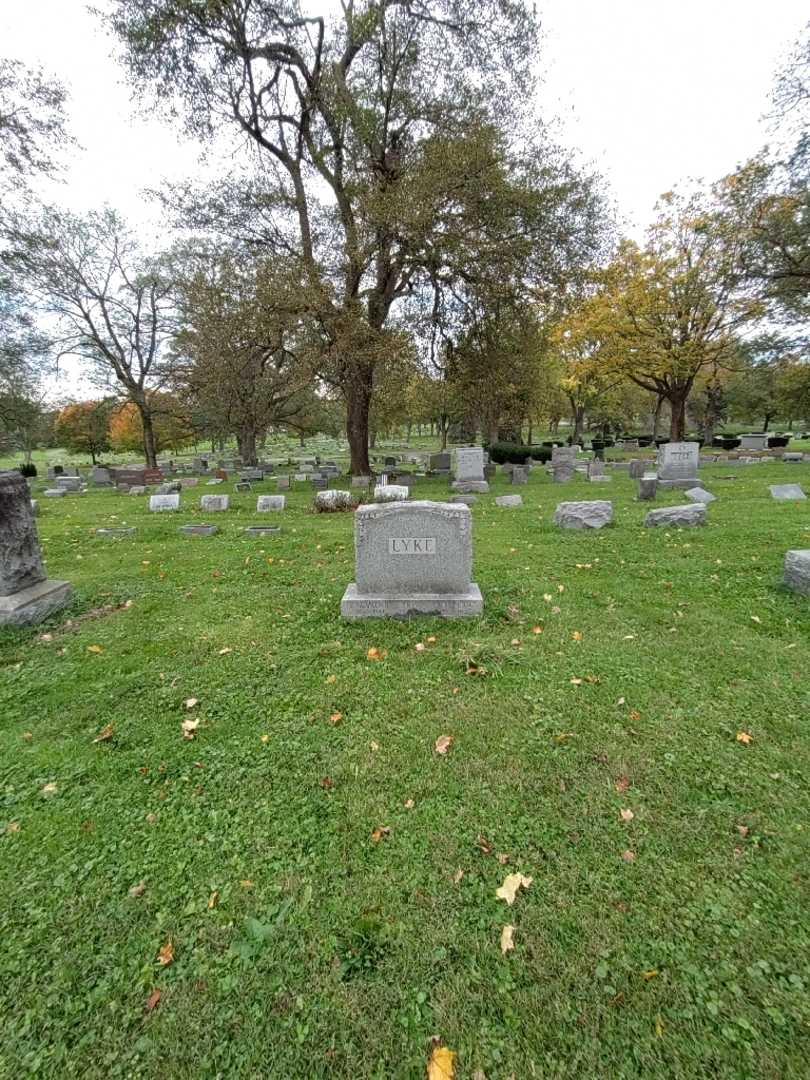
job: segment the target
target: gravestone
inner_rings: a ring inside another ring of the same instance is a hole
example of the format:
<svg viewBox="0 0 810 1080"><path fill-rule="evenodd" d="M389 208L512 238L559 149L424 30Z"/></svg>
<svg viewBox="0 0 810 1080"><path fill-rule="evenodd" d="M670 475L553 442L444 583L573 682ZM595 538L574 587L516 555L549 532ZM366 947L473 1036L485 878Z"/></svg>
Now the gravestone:
<svg viewBox="0 0 810 1080"><path fill-rule="evenodd" d="M397 463L397 457L388 456L384 458L384 466L387 468L392 468L396 467Z"/></svg>
<svg viewBox="0 0 810 1080"><path fill-rule="evenodd" d="M295 473L293 479L297 482L303 482L309 479L310 474L306 473Z"/></svg>
<svg viewBox="0 0 810 1080"><path fill-rule="evenodd" d="M511 471L510 482L513 485L528 485L528 468L524 466L514 466Z"/></svg>
<svg viewBox="0 0 810 1080"><path fill-rule="evenodd" d="M32 515L35 517L39 516L39 504L37 500L32 499L30 504L31 506Z"/></svg>
<svg viewBox="0 0 810 1080"><path fill-rule="evenodd" d="M219 478L212 478L206 481L206 486L216 486L222 484L223 480Z"/></svg>
<svg viewBox="0 0 810 1080"><path fill-rule="evenodd" d="M644 522L644 527L668 527L677 528L701 526L706 524L707 518L707 510L704 504L686 504L672 507L666 507L650 511L646 515Z"/></svg>
<svg viewBox="0 0 810 1080"><path fill-rule="evenodd" d="M90 482L96 485L105 486L111 484L111 478L110 471L106 468L99 466L95 466L91 469L90 476Z"/></svg>
<svg viewBox="0 0 810 1080"><path fill-rule="evenodd" d="M82 481L80 477L66 476L63 475L56 478L56 486L64 491L75 492L81 491L82 485Z"/></svg>
<svg viewBox="0 0 810 1080"><path fill-rule="evenodd" d="M777 501L801 501L807 498L801 486L797 484L786 484L784 485L770 485L769 490L773 499Z"/></svg>
<svg viewBox="0 0 810 1080"><path fill-rule="evenodd" d="M698 478L699 456L699 442L671 442L660 445L658 452L658 464L657 471L659 486L663 488L691 488L703 486Z"/></svg>
<svg viewBox="0 0 810 1080"><path fill-rule="evenodd" d="M610 501L599 500L595 501L584 501L564 502L557 505L554 518L555 524L565 529L599 529L611 523L613 519L613 507Z"/></svg>
<svg viewBox="0 0 810 1080"><path fill-rule="evenodd" d="M692 488L685 491L685 495L692 503L701 503L707 505L716 500L717 497L703 488Z"/></svg>
<svg viewBox="0 0 810 1080"><path fill-rule="evenodd" d="M252 491L252 484L248 481L238 481L234 486L235 492L248 492Z"/></svg>
<svg viewBox="0 0 810 1080"><path fill-rule="evenodd" d="M631 479L640 479L645 474L646 464L643 460L635 459L630 462L629 475Z"/></svg>
<svg viewBox="0 0 810 1080"><path fill-rule="evenodd" d="M198 486L199 482L199 478L195 477L182 477L179 482L182 489L190 488Z"/></svg>
<svg viewBox="0 0 810 1080"><path fill-rule="evenodd" d="M356 581L348 586L341 603L341 615L348 619L373 618L406 618L416 614L433 614L448 618L468 617L480 614L484 606L480 590L471 580L472 562L472 519L470 509L464 505L423 501L360 506L355 515Z"/></svg>
<svg viewBox="0 0 810 1080"><path fill-rule="evenodd" d="M328 479L326 476L319 474L312 474L311 479L311 485L314 490L319 491L325 491L328 487Z"/></svg>
<svg viewBox="0 0 810 1080"><path fill-rule="evenodd" d="M182 487L180 481L171 481L161 484L158 488L156 492L157 495L167 495L178 494L182 491Z"/></svg>
<svg viewBox="0 0 810 1080"><path fill-rule="evenodd" d="M658 479L656 475L646 475L639 479L638 499L641 501L654 501L657 495Z"/></svg>
<svg viewBox="0 0 810 1080"><path fill-rule="evenodd" d="M192 467L195 471L202 472L208 472L208 459L200 457L194 457L192 463Z"/></svg>
<svg viewBox="0 0 810 1080"><path fill-rule="evenodd" d="M218 526L201 523L199 524L187 524L179 527L179 531L185 535L196 536L211 536L217 534L219 530Z"/></svg>
<svg viewBox="0 0 810 1080"><path fill-rule="evenodd" d="M400 501L407 500L410 494L409 488L403 485L380 484L374 487L374 498L376 502Z"/></svg>
<svg viewBox="0 0 810 1080"><path fill-rule="evenodd" d="M350 509L354 507L354 500L350 491L335 489L330 490L324 490L316 492L315 502L316 508L329 510Z"/></svg>
<svg viewBox="0 0 810 1080"><path fill-rule="evenodd" d="M740 448L744 450L767 450L769 437L766 433L748 433L740 435Z"/></svg>
<svg viewBox="0 0 810 1080"><path fill-rule="evenodd" d="M214 475L217 480L223 481L227 481L229 477L228 471L224 469L217 469Z"/></svg>
<svg viewBox="0 0 810 1080"><path fill-rule="evenodd" d="M137 486L128 487L128 491L127 493L131 496L141 496L145 495L147 490L145 486Z"/></svg>
<svg viewBox="0 0 810 1080"><path fill-rule="evenodd" d="M451 469L451 456L449 452L444 451L439 453L431 455L429 459L429 471L439 473L449 473Z"/></svg>
<svg viewBox="0 0 810 1080"><path fill-rule="evenodd" d="M241 481L256 482L262 481L264 478L264 473L262 469L252 467L241 472L239 477Z"/></svg>
<svg viewBox="0 0 810 1080"><path fill-rule="evenodd" d="M554 483L564 483L569 481L573 478L575 471L574 461L560 460L552 463L552 479Z"/></svg>
<svg viewBox="0 0 810 1080"><path fill-rule="evenodd" d="M564 462L570 464L572 468L576 464L578 449L576 446L554 446L552 449L552 455L551 460L553 465Z"/></svg>
<svg viewBox="0 0 810 1080"><path fill-rule="evenodd" d="M358 475L353 475L351 478L351 488L362 488L366 489L370 486L371 476Z"/></svg>
<svg viewBox="0 0 810 1080"><path fill-rule="evenodd" d="M136 531L136 527L103 527L95 529L95 535L101 537L115 538L116 537L130 537L135 535Z"/></svg>
<svg viewBox="0 0 810 1080"><path fill-rule="evenodd" d="M801 595L810 596L810 549L797 549L786 552L784 564L784 582L789 589Z"/></svg>
<svg viewBox="0 0 810 1080"><path fill-rule="evenodd" d="M286 506L286 497L283 495L260 495L257 500L257 512L283 511Z"/></svg>
<svg viewBox="0 0 810 1080"><path fill-rule="evenodd" d="M784 453L782 460L787 463L802 463L804 459L804 454L800 452L789 451Z"/></svg>
<svg viewBox="0 0 810 1080"><path fill-rule="evenodd" d="M452 485L453 490L460 493L485 493L489 491L489 485L484 476L483 470L484 466L483 450L479 447L467 447L456 449L455 479Z"/></svg>
<svg viewBox="0 0 810 1080"><path fill-rule="evenodd" d="M157 494L150 496L149 503L149 510L153 512L176 511L180 509L180 495L176 493L169 493L165 494Z"/></svg>
<svg viewBox="0 0 810 1080"><path fill-rule="evenodd" d="M462 494L457 494L449 497L449 502L453 504L459 503L471 507L478 501L478 496L473 494L468 495Z"/></svg>
<svg viewBox="0 0 810 1080"><path fill-rule="evenodd" d="M280 534L282 530L280 526L260 525L253 525L245 528L244 531L247 535L254 537L274 536Z"/></svg>
<svg viewBox="0 0 810 1080"><path fill-rule="evenodd" d="M605 466L603 461L598 459L593 459L587 463L587 474L589 479L593 479L595 477L600 477L605 475Z"/></svg>
<svg viewBox="0 0 810 1080"><path fill-rule="evenodd" d="M53 489L46 489L43 493L44 497L52 498L56 498L66 496L67 492L64 488L55 488Z"/></svg>
<svg viewBox="0 0 810 1080"><path fill-rule="evenodd" d="M229 509L229 495L203 495L200 500L200 509L205 512L223 512Z"/></svg>
<svg viewBox="0 0 810 1080"><path fill-rule="evenodd" d="M495 463L487 461L484 465L483 471L485 480L489 481L495 477L497 472L497 467Z"/></svg>
<svg viewBox="0 0 810 1080"><path fill-rule="evenodd" d="M53 612L66 605L70 598L72 589L67 582L48 579L42 560L31 504L29 488L25 480L17 471L0 472L0 625L22 626L40 622Z"/></svg>
<svg viewBox="0 0 810 1080"><path fill-rule="evenodd" d="M291 487L291 479L289 475L281 475L277 477L277 491L288 491Z"/></svg>
<svg viewBox="0 0 810 1080"><path fill-rule="evenodd" d="M146 468L141 471L141 478L136 482L148 485L151 484L161 484L165 477L162 470L157 468L156 469Z"/></svg>
<svg viewBox="0 0 810 1080"><path fill-rule="evenodd" d="M523 506L523 501L521 495L506 495L496 497L495 502L497 506L507 508L513 508Z"/></svg>

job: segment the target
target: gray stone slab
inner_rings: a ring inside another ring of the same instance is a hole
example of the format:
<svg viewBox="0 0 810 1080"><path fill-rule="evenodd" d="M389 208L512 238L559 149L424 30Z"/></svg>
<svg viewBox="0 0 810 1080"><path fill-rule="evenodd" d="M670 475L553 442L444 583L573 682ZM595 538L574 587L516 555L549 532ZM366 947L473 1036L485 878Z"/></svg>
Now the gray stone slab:
<svg viewBox="0 0 810 1080"><path fill-rule="evenodd" d="M671 489L688 490L704 486L702 481L696 478L684 479L662 479L659 474L658 479L658 484L661 489Z"/></svg>
<svg viewBox="0 0 810 1080"><path fill-rule="evenodd" d="M229 495L203 495L200 500L200 509L205 512L223 512L229 509Z"/></svg>
<svg viewBox="0 0 810 1080"><path fill-rule="evenodd" d="M465 482L463 481L481 482L485 480L483 469L484 465L484 450L479 447L460 447L455 450L455 465L454 476L456 481Z"/></svg>
<svg viewBox="0 0 810 1080"><path fill-rule="evenodd" d="M191 488L198 486L199 482L199 478L195 477L182 477L179 482L181 489Z"/></svg>
<svg viewBox="0 0 810 1080"><path fill-rule="evenodd" d="M489 483L485 480L454 480L451 486L453 491L463 494L483 494L489 492Z"/></svg>
<svg viewBox="0 0 810 1080"><path fill-rule="evenodd" d="M810 549L796 549L786 552L784 564L784 582L789 589L804 596L810 596Z"/></svg>
<svg viewBox="0 0 810 1080"><path fill-rule="evenodd" d="M259 525L254 525L245 527L244 531L247 535L255 537L266 536L274 536L280 534L282 530L281 526Z"/></svg>
<svg viewBox="0 0 810 1080"><path fill-rule="evenodd" d="M67 491L64 489L58 488L60 489L46 489L43 493L44 497L52 498L56 498L63 497L67 495Z"/></svg>
<svg viewBox="0 0 810 1080"><path fill-rule="evenodd" d="M63 607L69 602L72 595L72 588L68 582L52 579L46 579L7 596L0 596L0 625L17 626L33 625L42 621L50 615Z"/></svg>
<svg viewBox="0 0 810 1080"><path fill-rule="evenodd" d="M82 481L80 477L63 475L57 477L55 482L57 487L64 490L72 492L77 492L81 490L82 486Z"/></svg>
<svg viewBox="0 0 810 1080"><path fill-rule="evenodd" d="M182 489L182 485L180 481L171 481L159 485L156 491L156 495L159 496L177 494L181 493Z"/></svg>
<svg viewBox="0 0 810 1080"><path fill-rule="evenodd" d="M251 482L247 481L238 481L234 486L235 492L248 492L252 491L252 487Z"/></svg>
<svg viewBox="0 0 810 1080"><path fill-rule="evenodd" d="M610 524L613 519L613 509L612 502L603 500L581 501L564 502L557 505L554 518L555 524L565 529L583 529L587 528L598 529Z"/></svg>
<svg viewBox="0 0 810 1080"><path fill-rule="evenodd" d="M515 466L511 471L510 483L514 485L528 485L529 471L527 467Z"/></svg>
<svg viewBox="0 0 810 1080"><path fill-rule="evenodd" d="M639 480L638 499L641 501L653 501L656 499L658 486L658 477L654 476L642 476Z"/></svg>
<svg viewBox="0 0 810 1080"><path fill-rule="evenodd" d="M187 524L179 527L179 531L185 535L194 536L211 536L217 534L219 530L218 526L203 523L198 524Z"/></svg>
<svg viewBox="0 0 810 1080"><path fill-rule="evenodd" d="M629 472L631 479L639 479L643 476L646 469L646 463L642 460L634 460L629 463L630 467Z"/></svg>
<svg viewBox="0 0 810 1080"><path fill-rule="evenodd" d="M756 434L750 433L740 435L741 442L740 447L744 450L767 450L769 437L767 434L761 433Z"/></svg>
<svg viewBox="0 0 810 1080"><path fill-rule="evenodd" d="M573 467L577 460L578 450L578 446L553 446L551 460L553 465L565 463Z"/></svg>
<svg viewBox="0 0 810 1080"><path fill-rule="evenodd" d="M787 463L802 463L804 459L804 453L789 451L784 453L782 460Z"/></svg>
<svg viewBox="0 0 810 1080"><path fill-rule="evenodd" d="M594 483L608 483L612 482L612 477L602 474L598 474L596 475L591 475L589 478L589 482Z"/></svg>
<svg viewBox="0 0 810 1080"><path fill-rule="evenodd" d="M358 488L367 489L370 485L371 481L371 477L366 475L353 475L351 478L351 488Z"/></svg>
<svg viewBox="0 0 810 1080"><path fill-rule="evenodd" d="M785 484L783 485L770 485L769 488L772 498L777 501L798 501L805 500L807 497L799 484Z"/></svg>
<svg viewBox="0 0 810 1080"><path fill-rule="evenodd" d="M521 495L505 495L496 497L495 502L497 506L507 508L513 508L520 507L524 504Z"/></svg>
<svg viewBox="0 0 810 1080"><path fill-rule="evenodd" d="M686 489L685 495L692 503L702 503L707 505L715 501L717 497L702 487Z"/></svg>
<svg viewBox="0 0 810 1080"><path fill-rule="evenodd" d="M665 486L664 482L696 480L698 475L700 445L696 442L669 442L661 445L658 450L658 459L657 472L660 486ZM700 486L691 482L688 487Z"/></svg>
<svg viewBox="0 0 810 1080"><path fill-rule="evenodd" d="M359 593L355 583L350 583L341 601L341 616L346 619L389 618L406 620L419 615L431 615L450 619L480 616L483 610L483 599L478 585L472 582L464 593L452 594L389 593L384 596L370 596Z"/></svg>
<svg viewBox="0 0 810 1080"><path fill-rule="evenodd" d="M206 481L206 486L216 486L221 484L225 481L221 478L216 477Z"/></svg>
<svg viewBox="0 0 810 1080"><path fill-rule="evenodd" d="M101 537L115 538L118 537L133 537L136 533L136 527L103 527L95 529L95 535Z"/></svg>
<svg viewBox="0 0 810 1080"><path fill-rule="evenodd" d="M286 507L286 496L282 495L260 495L257 500L257 512L283 511Z"/></svg>
<svg viewBox="0 0 810 1080"><path fill-rule="evenodd" d="M149 500L149 510L153 512L176 511L180 509L180 495L176 493L168 494L162 494L158 493L151 496Z"/></svg>
<svg viewBox="0 0 810 1080"><path fill-rule="evenodd" d="M564 460L560 460L553 463L552 468L552 479L554 483L566 483L572 480L575 474L575 467L573 461Z"/></svg>
<svg viewBox="0 0 810 1080"><path fill-rule="evenodd" d="M410 491L408 487L404 485L381 484L374 487L374 498L375 502L387 502L407 500L410 495Z"/></svg>
<svg viewBox="0 0 810 1080"><path fill-rule="evenodd" d="M466 495L463 494L459 495L454 495L449 497L449 502L454 504L459 503L468 506L473 506L478 501L478 497L474 494Z"/></svg>
<svg viewBox="0 0 810 1080"><path fill-rule="evenodd" d="M291 489L291 479L289 475L277 476L277 491L286 491Z"/></svg>
<svg viewBox="0 0 810 1080"><path fill-rule="evenodd" d="M670 507L664 507L647 512L644 522L645 527L667 527L676 528L693 527L705 525L707 521L707 510L705 504L689 504Z"/></svg>
<svg viewBox="0 0 810 1080"><path fill-rule="evenodd" d="M146 486L134 485L129 488L127 494L130 496L144 496L147 490Z"/></svg>

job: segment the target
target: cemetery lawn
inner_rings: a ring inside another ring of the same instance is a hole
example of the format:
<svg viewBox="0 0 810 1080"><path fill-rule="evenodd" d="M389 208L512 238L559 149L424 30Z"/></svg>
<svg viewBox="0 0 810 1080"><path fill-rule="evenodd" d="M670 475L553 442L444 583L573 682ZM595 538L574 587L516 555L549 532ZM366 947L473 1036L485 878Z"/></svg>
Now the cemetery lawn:
<svg viewBox="0 0 810 1080"><path fill-rule="evenodd" d="M810 483L808 467L775 464L700 471L717 497L704 530L642 530L645 510L626 474L598 487L579 479L556 487L538 469L527 487L509 489L500 476L474 508L475 575L486 601L481 620L340 623L338 602L354 571L351 514L313 515L303 484L289 498L279 538L246 538L257 493L276 491L271 481L234 496L231 484L185 491L180 514L148 514L145 501L103 491L40 502L38 525L51 576L69 579L77 590L70 610L32 631L0 631L0 1004L0 1077L423 1078L434 1035L456 1053L456 1078L806 1078L810 1053L810 603L779 587L785 550L810 547L810 503L775 503L768 483ZM556 501L574 498L613 498L616 524L598 533L561 532L550 523ZM221 531L210 539L182 537L176 526L196 519L199 494L231 492L233 510L208 517ZM531 877L510 907L495 895L506 875ZM97 539L94 527L137 525L135 539ZM415 497L446 498L446 480L419 483ZM496 509L493 496L518 491L525 500L520 510ZM501 934L513 925L514 950L501 953ZM655 505L676 505L683 495L667 491ZM442 735L453 739L444 756L434 749Z"/></svg>

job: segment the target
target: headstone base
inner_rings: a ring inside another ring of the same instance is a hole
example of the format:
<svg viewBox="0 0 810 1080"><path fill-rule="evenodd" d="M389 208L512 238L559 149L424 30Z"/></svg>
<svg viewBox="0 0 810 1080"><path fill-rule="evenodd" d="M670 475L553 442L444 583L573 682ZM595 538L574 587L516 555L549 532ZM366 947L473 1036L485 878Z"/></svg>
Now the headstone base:
<svg viewBox="0 0 810 1080"><path fill-rule="evenodd" d="M481 481L467 480L459 480L453 482L451 486L453 491L463 494L484 493L489 493L489 483L485 480Z"/></svg>
<svg viewBox="0 0 810 1080"><path fill-rule="evenodd" d="M0 596L0 625L21 626L34 624L42 621L55 611L65 606L71 598L72 588L68 582L56 580L45 580L9 596Z"/></svg>
<svg viewBox="0 0 810 1080"><path fill-rule="evenodd" d="M688 479L679 479L663 480L659 478L657 486L661 489L680 489L685 490L704 487L703 481L696 478Z"/></svg>
<svg viewBox="0 0 810 1080"><path fill-rule="evenodd" d="M483 612L483 599L478 585L472 582L466 592L449 594L426 593L406 594L359 594L356 583L350 583L341 601L341 616L346 619L381 618L406 619L419 615L435 615L445 618L475 617Z"/></svg>

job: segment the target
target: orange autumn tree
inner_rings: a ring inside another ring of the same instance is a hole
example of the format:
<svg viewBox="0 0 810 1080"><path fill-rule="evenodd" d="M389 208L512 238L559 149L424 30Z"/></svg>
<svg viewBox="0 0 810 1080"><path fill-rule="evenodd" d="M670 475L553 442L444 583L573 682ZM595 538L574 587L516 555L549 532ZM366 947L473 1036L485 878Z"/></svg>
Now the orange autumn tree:
<svg viewBox="0 0 810 1080"><path fill-rule="evenodd" d="M153 423L156 454L168 449L177 450L193 442L195 435L187 411L179 400L170 394L149 394L149 401ZM125 402L112 412L109 424L109 443L116 452L142 450L144 443L141 413L132 402Z"/></svg>
<svg viewBox="0 0 810 1080"><path fill-rule="evenodd" d="M73 402L61 409L56 418L54 430L55 437L61 446L76 453L89 453L94 465L98 455L110 449L109 433L108 429L114 404L110 397L96 401Z"/></svg>

